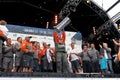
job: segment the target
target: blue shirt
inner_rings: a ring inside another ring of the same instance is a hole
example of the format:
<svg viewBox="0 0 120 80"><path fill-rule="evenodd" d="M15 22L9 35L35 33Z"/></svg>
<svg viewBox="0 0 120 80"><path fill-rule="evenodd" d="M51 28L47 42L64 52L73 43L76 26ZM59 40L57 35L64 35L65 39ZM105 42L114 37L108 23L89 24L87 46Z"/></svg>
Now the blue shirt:
<svg viewBox="0 0 120 80"><path fill-rule="evenodd" d="M104 57L105 58L101 58L100 61L100 68L103 69L107 69L107 59Z"/></svg>

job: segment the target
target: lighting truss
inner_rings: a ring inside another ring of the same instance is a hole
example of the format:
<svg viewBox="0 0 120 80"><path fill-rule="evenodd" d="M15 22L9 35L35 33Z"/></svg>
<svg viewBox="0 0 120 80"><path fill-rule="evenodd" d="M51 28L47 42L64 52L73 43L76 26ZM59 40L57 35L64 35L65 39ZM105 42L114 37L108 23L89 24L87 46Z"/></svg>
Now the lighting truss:
<svg viewBox="0 0 120 80"><path fill-rule="evenodd" d="M82 0L68 0L67 2L62 9L59 14L59 17L62 19L67 16L70 15L71 11L74 12L76 11L76 8Z"/></svg>
<svg viewBox="0 0 120 80"><path fill-rule="evenodd" d="M119 34L115 34L119 36L120 36L120 32L118 31L117 26L116 28L114 24L116 23L116 20L117 22L120 18L120 12L119 12L109 20L107 21L97 29L97 35L100 35L101 34L103 30L107 29L110 30L115 36L114 32L117 32Z"/></svg>

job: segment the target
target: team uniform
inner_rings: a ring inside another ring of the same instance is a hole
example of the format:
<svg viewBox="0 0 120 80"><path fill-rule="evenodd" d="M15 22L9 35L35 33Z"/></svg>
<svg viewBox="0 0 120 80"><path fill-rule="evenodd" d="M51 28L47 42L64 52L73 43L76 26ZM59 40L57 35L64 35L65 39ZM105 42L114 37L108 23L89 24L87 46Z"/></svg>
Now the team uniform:
<svg viewBox="0 0 120 80"><path fill-rule="evenodd" d="M64 72L65 73L70 72L68 68L69 68L67 57L66 51L65 48L65 43L66 35L64 31L59 32L55 31L54 30L53 36L55 44L56 56L56 64L57 72L59 73Z"/></svg>
<svg viewBox="0 0 120 80"><path fill-rule="evenodd" d="M6 69L12 70L13 66L13 54L15 51L11 46L13 45L5 45L4 49L3 60L3 68Z"/></svg>
<svg viewBox="0 0 120 80"><path fill-rule="evenodd" d="M33 53L27 51L32 50L32 44L29 42L25 40L22 44L22 47L21 48L23 52L23 67L26 68L33 68Z"/></svg>
<svg viewBox="0 0 120 80"><path fill-rule="evenodd" d="M39 72L41 72L41 58L42 50L40 48L38 51L38 60L39 68Z"/></svg>
<svg viewBox="0 0 120 80"><path fill-rule="evenodd" d="M0 71L2 71L2 68L3 64L2 66L3 62L3 49L4 41L5 41L7 37L8 33L7 34L8 29L6 28L6 30L1 30L4 28L1 28L6 26L4 26L0 24ZM5 35L6 37L6 38L4 37Z"/></svg>
<svg viewBox="0 0 120 80"><path fill-rule="evenodd" d="M45 46L42 50L41 57L41 70L42 72L46 72L47 70L47 59L46 52L47 48Z"/></svg>
<svg viewBox="0 0 120 80"><path fill-rule="evenodd" d="M35 72L39 72L40 69L39 68L38 57L39 57L38 54L39 53L37 49L34 49L33 58L33 71Z"/></svg>
<svg viewBox="0 0 120 80"><path fill-rule="evenodd" d="M21 65L22 61L21 63L22 59L23 53L21 49L21 44L18 42L14 44L16 45L14 46L15 50L15 66L21 66Z"/></svg>

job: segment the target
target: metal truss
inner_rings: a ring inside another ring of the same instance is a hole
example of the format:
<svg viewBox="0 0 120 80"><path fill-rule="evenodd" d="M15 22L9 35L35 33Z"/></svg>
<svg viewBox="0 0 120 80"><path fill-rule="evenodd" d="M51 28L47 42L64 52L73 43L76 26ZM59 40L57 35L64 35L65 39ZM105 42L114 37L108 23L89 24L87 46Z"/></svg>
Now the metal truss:
<svg viewBox="0 0 120 80"><path fill-rule="evenodd" d="M112 5L110 9L106 11L104 11L101 9L96 5L95 4L92 0L90 3L88 3L84 0L83 4L84 3L86 5L98 14L105 23L98 28L96 33L98 34L96 35L101 35L103 31L103 30L107 30L111 32L112 34L113 35L117 37L120 37L120 33L115 25L114 25L116 22L117 21L120 19L120 12L118 13L110 19L108 17L106 13L112 8L115 7L113 6L120 2L120 0L119 0L113 5Z"/></svg>
<svg viewBox="0 0 120 80"><path fill-rule="evenodd" d="M76 10L76 8L82 0L68 0L67 2L62 9L59 14L59 17L62 19L67 16L69 16L71 12L75 12Z"/></svg>
<svg viewBox="0 0 120 80"><path fill-rule="evenodd" d="M103 30L108 30L114 35L120 37L120 33L117 28L117 26L116 28L114 24L120 19L120 12L119 12L109 20L107 21L97 29L97 35L100 35L101 34ZM114 34L116 32L119 34Z"/></svg>

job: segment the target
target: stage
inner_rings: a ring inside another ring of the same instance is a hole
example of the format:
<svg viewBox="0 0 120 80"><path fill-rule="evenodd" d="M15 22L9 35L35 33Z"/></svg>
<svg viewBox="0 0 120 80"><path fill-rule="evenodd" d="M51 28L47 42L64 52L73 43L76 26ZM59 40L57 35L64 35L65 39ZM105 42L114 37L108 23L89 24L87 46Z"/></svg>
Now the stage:
<svg viewBox="0 0 120 80"><path fill-rule="evenodd" d="M84 73L80 74L68 73L54 73L48 72L50 73L46 72L42 73L44 72L35 72L29 73L15 72L1 72L0 75L0 77L28 77L26 78L30 77L34 77L45 78L49 78L47 77L51 78L55 77L53 78L59 78L57 77L62 78L119 78L120 76L120 74L107 74L93 73L86 73L82 74Z"/></svg>

